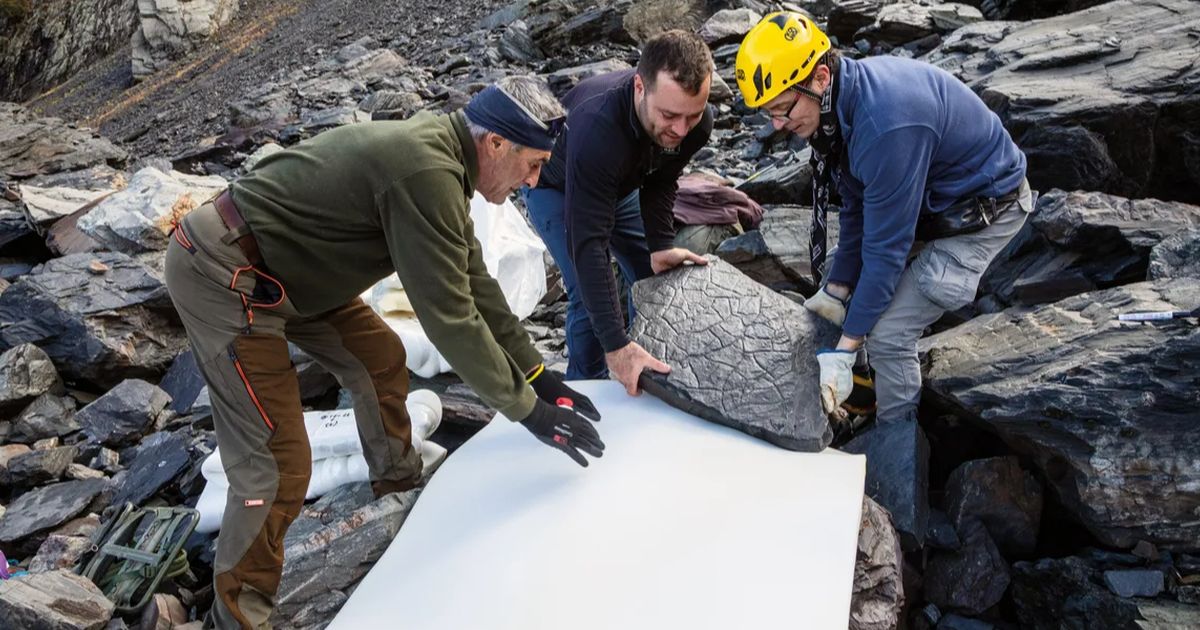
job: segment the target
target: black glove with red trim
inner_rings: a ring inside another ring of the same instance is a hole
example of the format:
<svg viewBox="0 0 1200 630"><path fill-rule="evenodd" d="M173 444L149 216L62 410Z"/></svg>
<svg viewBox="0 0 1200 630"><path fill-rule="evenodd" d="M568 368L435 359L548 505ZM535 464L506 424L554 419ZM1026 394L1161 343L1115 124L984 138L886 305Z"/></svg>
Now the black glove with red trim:
<svg viewBox="0 0 1200 630"><path fill-rule="evenodd" d="M543 365L539 365L534 371L529 383L539 398L550 405L556 407L564 405L562 398L570 401L566 406L572 406L576 412L593 421L599 421L601 417L598 411L590 399L565 384L562 378L558 373L545 369Z"/></svg>
<svg viewBox="0 0 1200 630"><path fill-rule="evenodd" d="M580 451L597 458L602 456L605 445L600 439L597 430L588 419L566 406L553 406L539 399L528 417L520 422L542 442L565 453L581 466L588 467L588 461Z"/></svg>

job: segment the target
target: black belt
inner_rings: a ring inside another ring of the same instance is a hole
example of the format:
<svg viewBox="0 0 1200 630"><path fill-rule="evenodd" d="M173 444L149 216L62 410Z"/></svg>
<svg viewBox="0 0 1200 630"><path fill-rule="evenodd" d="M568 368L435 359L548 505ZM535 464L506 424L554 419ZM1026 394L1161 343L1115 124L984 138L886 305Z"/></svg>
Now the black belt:
<svg viewBox="0 0 1200 630"><path fill-rule="evenodd" d="M917 221L916 239L925 242L979 231L991 225L998 217L1015 204L1020 199L1022 186L1019 185L1015 190L998 197L972 197L959 201L938 213L922 213Z"/></svg>
<svg viewBox="0 0 1200 630"><path fill-rule="evenodd" d="M242 215L235 205L227 189L218 196L213 203L222 221L229 232L222 238L222 242L235 244L240 248L251 265L256 266L263 266L263 260L258 245Z"/></svg>

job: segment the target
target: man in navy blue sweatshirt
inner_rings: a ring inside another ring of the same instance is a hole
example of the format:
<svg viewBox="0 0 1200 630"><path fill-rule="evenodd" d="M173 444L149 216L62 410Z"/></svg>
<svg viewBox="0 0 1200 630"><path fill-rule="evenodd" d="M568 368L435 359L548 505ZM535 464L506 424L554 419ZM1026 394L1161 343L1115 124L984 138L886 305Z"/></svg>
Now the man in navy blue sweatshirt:
<svg viewBox="0 0 1200 630"><path fill-rule="evenodd" d="M628 284L687 262L704 264L704 259L685 249L672 246L675 233L673 213L677 179L692 156L707 142L712 130L712 115L707 105L713 62L707 45L695 34L675 30L656 35L644 44L637 69L606 74L584 80L564 96L563 103L568 109L567 127L560 136L535 188L524 191L530 218L561 271L568 298L566 337L569 358L566 376L569 380L605 378L610 372L633 395L643 368L666 373L671 369L629 338L610 261L611 252Z"/></svg>
<svg viewBox="0 0 1200 630"><path fill-rule="evenodd" d="M826 36L806 17L792 13L774 13L764 18L743 40L736 62L737 80L747 105L768 112L777 128L787 129L808 140L813 149L814 180L813 273L819 284L825 267L825 214L831 190L841 194L840 236L824 286L804 305L843 328L837 347L819 353L822 399L827 414L834 412L850 393L856 352L865 344L875 374L879 423L914 419L922 386L916 345L924 330L946 311L961 308L974 299L980 277L997 254L1021 228L1034 204L1025 176L1026 160L998 119L971 90L953 76L926 63L889 56L855 60L839 58Z"/></svg>

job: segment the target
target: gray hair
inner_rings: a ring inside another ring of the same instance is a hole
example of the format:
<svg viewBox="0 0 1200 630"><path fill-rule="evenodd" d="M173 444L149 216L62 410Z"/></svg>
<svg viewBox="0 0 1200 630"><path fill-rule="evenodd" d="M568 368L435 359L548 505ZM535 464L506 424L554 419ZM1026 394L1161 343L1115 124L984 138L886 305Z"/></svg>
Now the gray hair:
<svg viewBox="0 0 1200 630"><path fill-rule="evenodd" d="M543 80L530 76L515 75L501 78L495 84L529 113L539 120L544 121L560 118L566 115L565 109L551 91ZM468 115L467 121L470 134L475 141L481 141L487 133L493 133L471 120Z"/></svg>

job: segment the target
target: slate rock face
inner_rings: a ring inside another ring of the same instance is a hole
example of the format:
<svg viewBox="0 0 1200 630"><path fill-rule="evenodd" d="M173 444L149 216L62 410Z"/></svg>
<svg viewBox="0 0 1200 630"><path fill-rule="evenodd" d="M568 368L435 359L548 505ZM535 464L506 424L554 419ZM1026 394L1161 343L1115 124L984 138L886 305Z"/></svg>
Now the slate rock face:
<svg viewBox="0 0 1200 630"><path fill-rule="evenodd" d="M601 74L623 70L632 68L629 64L619 59L608 59L554 71L544 77L551 90L559 99L582 80Z"/></svg>
<svg viewBox="0 0 1200 630"><path fill-rule="evenodd" d="M11 458L0 470L0 483L11 488L28 488L60 480L77 455L77 448L73 446L61 446L42 450L36 450Z"/></svg>
<svg viewBox="0 0 1200 630"><path fill-rule="evenodd" d="M133 174L126 187L100 200L77 224L79 229L107 249L133 255L144 252L166 249L172 223L227 187L227 182L219 176L197 176L174 172L165 173L153 167L147 167Z"/></svg>
<svg viewBox="0 0 1200 630"><path fill-rule="evenodd" d="M709 257L709 264L686 267L638 282L634 287L634 299L638 313L631 336L649 352L673 367L671 374L649 376L648 390L670 403L706 419L729 426L789 449L815 452L826 448L833 435L819 404L817 350L834 344L838 334L836 328L793 302L761 286L725 262Z"/></svg>
<svg viewBox="0 0 1200 630"><path fill-rule="evenodd" d="M186 350L175 359L158 385L161 389L171 396L170 408L175 412L182 415L191 413L193 405L200 393L206 386L203 376L200 372L191 350Z"/></svg>
<svg viewBox="0 0 1200 630"><path fill-rule="evenodd" d="M0 519L0 544L10 545L27 537L56 527L83 512L107 484L103 479L63 482L26 492L11 503Z"/></svg>
<svg viewBox="0 0 1200 630"><path fill-rule="evenodd" d="M375 501L368 483L343 485L305 508L289 529L284 542L286 561L272 622L277 626L300 629L321 628L326 626L348 598L354 587L366 574L387 548L414 506L420 490L389 494Z"/></svg>
<svg viewBox="0 0 1200 630"><path fill-rule="evenodd" d="M118 167L129 159L128 153L105 138L95 136L89 131L75 128L56 118L40 118L17 104L0 102L0 173L17 178L81 169L102 164Z"/></svg>
<svg viewBox="0 0 1200 630"><path fill-rule="evenodd" d="M1186 277L1200 277L1200 228L1195 228L1178 232L1162 241L1151 250L1147 279L1154 280L1163 278Z"/></svg>
<svg viewBox="0 0 1200 630"><path fill-rule="evenodd" d="M1154 246L1165 240L1200 225L1200 207L1184 203L1145 199L1132 200L1097 192L1051 190L1040 198L1037 209L1021 232L995 260L981 281L981 292L994 295L1001 304L1034 304L1050 302L1081 293L1144 280Z"/></svg>
<svg viewBox="0 0 1200 630"><path fill-rule="evenodd" d="M809 162L811 150L807 148L793 156L762 169L740 184L737 189L745 193L755 201L761 204L791 204L804 203L811 204L812 198L811 188L812 170Z"/></svg>
<svg viewBox="0 0 1200 630"><path fill-rule="evenodd" d="M869 497L864 498L855 567L849 626L850 630L892 630L898 626L905 600L900 542L887 511Z"/></svg>
<svg viewBox="0 0 1200 630"><path fill-rule="evenodd" d="M140 506L166 486L183 474L190 464L189 448L190 440L185 431L173 433L160 432L143 440L127 471L120 474L113 482L114 490L111 504L118 507L122 506L127 502Z"/></svg>
<svg viewBox="0 0 1200 630"><path fill-rule="evenodd" d="M1117 0L1070 14L1031 22L982 22L959 29L925 59L950 71L982 95L986 103L999 114L1013 138L1029 158L1029 179L1036 190L1055 188L1093 190L1134 197L1151 197L1200 203L1200 161L1195 160L1200 140L1194 131L1200 124L1200 105L1194 96L1200 77L1191 25L1200 19L1200 4L1189 0Z"/></svg>
<svg viewBox="0 0 1200 630"><path fill-rule="evenodd" d="M1101 585L1098 572L1083 559L1076 557L1059 559L1043 559L1036 562L1019 562L1013 565L1012 598L1017 617L1022 627L1037 630L1057 630L1063 627L1113 630L1139 627L1134 621L1140 617L1137 606L1131 601L1118 598Z"/></svg>
<svg viewBox="0 0 1200 630"><path fill-rule="evenodd" d="M85 380L103 387L112 387L125 378L160 374L186 345L186 339L161 278L138 261L119 253L72 254L54 259L41 265L0 294L0 348L8 349L23 343L35 343L47 353L64 376Z"/></svg>
<svg viewBox="0 0 1200 630"><path fill-rule="evenodd" d="M960 530L968 521L977 519L982 522L1000 550L1006 554L1023 555L1032 553L1036 545L1042 510L1042 491L1040 483L1030 474L1022 469L1016 457L998 457L966 462L952 472L945 486L945 501L948 514Z"/></svg>
<svg viewBox="0 0 1200 630"><path fill-rule="evenodd" d="M239 0L194 0L190 2L177 2L173 0L137 0L138 28L132 35L132 68L135 79L142 79L195 49L231 19L239 8Z"/></svg>
<svg viewBox="0 0 1200 630"><path fill-rule="evenodd" d="M762 222L757 230L751 230L742 235L728 239L718 247L716 255L759 283L777 291L788 290L811 294L817 289L812 280L809 249L812 209L800 206L774 206L766 209ZM839 233L836 214L830 212L827 239L830 247L835 245Z"/></svg>
<svg viewBox="0 0 1200 630"><path fill-rule="evenodd" d="M969 614L979 614L999 603L1009 585L1010 580L1008 564L1001 555L981 521L971 519L958 530L962 541L962 547L955 551L941 551L934 554L929 561L925 575L925 593L929 601L944 609L955 610Z"/></svg>
<svg viewBox="0 0 1200 630"><path fill-rule="evenodd" d="M79 411L75 418L91 440L107 446L116 448L135 444L153 426L155 421L170 402L170 396L157 387L139 379L130 379L123 382Z"/></svg>
<svg viewBox="0 0 1200 630"><path fill-rule="evenodd" d="M106 627L113 614L115 607L91 581L66 569L59 569L48 572L32 574L18 578L0 581L0 626L7 628L19 628L27 630L98 630Z"/></svg>
<svg viewBox="0 0 1200 630"><path fill-rule="evenodd" d="M46 438L63 437L80 429L79 424L74 420L75 408L75 401L69 397L47 393L38 397L15 416L12 421L12 428L7 440L23 443L32 443Z"/></svg>
<svg viewBox="0 0 1200 630"><path fill-rule="evenodd" d="M866 493L889 511L906 552L918 549L924 544L924 537L928 529L928 478L929 444L922 429L916 422L900 421L873 426L841 447L844 452L867 455Z"/></svg>
<svg viewBox="0 0 1200 630"><path fill-rule="evenodd" d="M36 398L51 392L62 393L63 387L58 374L49 356L41 349L31 344L21 344L0 354L0 413L6 413L30 403Z"/></svg>
<svg viewBox="0 0 1200 630"><path fill-rule="evenodd" d="M721 45L731 43L739 43L745 35L762 19L762 15L748 8L739 8L735 9L722 9L713 14L700 28L698 34L709 46L715 48Z"/></svg>
<svg viewBox="0 0 1200 630"><path fill-rule="evenodd" d="M1034 465L1075 518L1107 545L1128 549L1141 539L1168 549L1193 549L1200 538L1200 526L1195 517L1200 505L1200 441L1180 438L1193 432L1200 396L1195 377L1200 367L1200 328L1186 320L1150 324L1117 322L1116 314L1135 311L1189 310L1200 305L1200 279L1184 278L1139 283L1073 297L1031 310L1017 309L979 317L948 331L923 339L918 346L929 357L926 391L953 405L962 416L991 430Z"/></svg>

